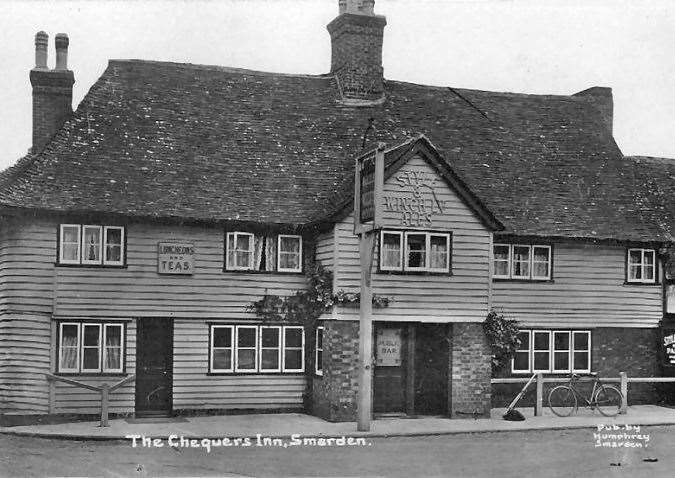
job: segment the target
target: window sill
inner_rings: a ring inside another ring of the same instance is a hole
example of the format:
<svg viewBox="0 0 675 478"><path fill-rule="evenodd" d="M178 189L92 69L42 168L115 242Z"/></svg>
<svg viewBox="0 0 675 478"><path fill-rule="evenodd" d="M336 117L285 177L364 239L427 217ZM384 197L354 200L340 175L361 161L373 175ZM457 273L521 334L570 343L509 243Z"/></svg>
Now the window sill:
<svg viewBox="0 0 675 478"><path fill-rule="evenodd" d="M376 274L389 275L399 275L422 276L453 276L453 272L429 271L414 271L408 270L404 271L396 270L378 270Z"/></svg>
<svg viewBox="0 0 675 478"><path fill-rule="evenodd" d="M118 265L109 265L87 264L75 264L55 262L54 265L57 267L71 268L102 269L126 269L128 264Z"/></svg>
<svg viewBox="0 0 675 478"><path fill-rule="evenodd" d="M650 283L644 282L636 282L624 281L623 285L626 286L650 287L659 287L662 285L658 282L648 282Z"/></svg>
<svg viewBox="0 0 675 478"><path fill-rule="evenodd" d="M209 376L263 376L272 375L295 376L303 376L307 373L303 372L207 372L206 375Z"/></svg>
<svg viewBox="0 0 675 478"><path fill-rule="evenodd" d="M108 377L112 378L116 377L120 378L124 378L129 376L129 374L125 372L99 373L97 372L55 372L54 375L66 377L70 378L77 377Z"/></svg>
<svg viewBox="0 0 675 478"><path fill-rule="evenodd" d="M223 267L222 272L226 273L239 274L256 274L271 275L294 276L298 276L306 274L304 271L294 272L269 271L247 270L232 270L224 268Z"/></svg>
<svg viewBox="0 0 675 478"><path fill-rule="evenodd" d="M492 282L501 282L524 283L555 283L554 279L524 279L502 278L496 278L492 277Z"/></svg>

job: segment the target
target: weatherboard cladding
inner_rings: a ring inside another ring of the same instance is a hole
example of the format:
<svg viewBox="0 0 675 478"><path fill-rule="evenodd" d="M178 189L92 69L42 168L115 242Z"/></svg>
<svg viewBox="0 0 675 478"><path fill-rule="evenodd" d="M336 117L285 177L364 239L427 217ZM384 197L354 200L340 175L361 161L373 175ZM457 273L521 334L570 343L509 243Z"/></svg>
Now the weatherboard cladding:
<svg viewBox="0 0 675 478"><path fill-rule="evenodd" d="M353 176L353 157L358 154L369 118L374 118L375 130L369 133L369 144L383 140L390 148L422 132L462 179L511 234L672 241L673 207L642 188L643 173L635 161L623 159L598 108L586 97L501 93L433 87L386 80L386 102L368 107L342 105L333 76L284 75L216 67L131 60L114 60L84 98L77 111L42 152L22 158L15 167L0 174L0 205L58 211L91 211L136 216L212 221L244 221L301 225L325 220L348 195Z"/></svg>

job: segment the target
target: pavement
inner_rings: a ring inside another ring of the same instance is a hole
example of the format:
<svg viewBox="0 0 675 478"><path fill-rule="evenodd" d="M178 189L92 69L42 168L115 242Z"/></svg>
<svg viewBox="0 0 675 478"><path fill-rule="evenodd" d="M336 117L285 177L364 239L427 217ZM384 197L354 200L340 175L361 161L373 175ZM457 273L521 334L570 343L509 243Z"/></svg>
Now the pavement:
<svg viewBox="0 0 675 478"><path fill-rule="evenodd" d="M599 425L675 425L675 409L650 405L629 406L627 414L609 418L589 409L580 409L576 415L564 418L555 416L546 408L542 417L533 417L533 408L518 408L527 420L516 422L503 420L504 409L492 409L491 418L473 418L450 419L445 417L389 418L378 419L371 422L371 430L367 432L358 432L355 422L331 423L317 417L300 413L231 415L215 416L181 417L174 420L166 419L143 420L142 424L130 419L111 419L108 427L100 427L98 422L79 422L43 425L0 427L0 433L21 436L83 440L124 440L133 435L165 439L172 435L188 438L255 438L259 435L272 438L289 438L295 434L305 437L370 437L425 436L494 432L587 428L595 428Z"/></svg>

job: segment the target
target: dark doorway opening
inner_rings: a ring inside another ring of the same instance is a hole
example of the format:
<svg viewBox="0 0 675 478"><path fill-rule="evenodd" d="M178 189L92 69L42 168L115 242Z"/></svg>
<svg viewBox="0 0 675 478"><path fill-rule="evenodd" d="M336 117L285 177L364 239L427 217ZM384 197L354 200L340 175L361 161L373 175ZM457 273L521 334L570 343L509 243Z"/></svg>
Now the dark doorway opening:
<svg viewBox="0 0 675 478"><path fill-rule="evenodd" d="M414 406L415 414L428 415L446 415L448 407L448 373L450 344L449 340L449 326L445 324L417 324L415 332L415 361L414 374L415 378L414 395Z"/></svg>
<svg viewBox="0 0 675 478"><path fill-rule="evenodd" d="M170 416L172 412L173 339L173 320L164 318L146 318L138 320L137 331L136 358L136 378L135 413L137 417L147 417Z"/></svg>

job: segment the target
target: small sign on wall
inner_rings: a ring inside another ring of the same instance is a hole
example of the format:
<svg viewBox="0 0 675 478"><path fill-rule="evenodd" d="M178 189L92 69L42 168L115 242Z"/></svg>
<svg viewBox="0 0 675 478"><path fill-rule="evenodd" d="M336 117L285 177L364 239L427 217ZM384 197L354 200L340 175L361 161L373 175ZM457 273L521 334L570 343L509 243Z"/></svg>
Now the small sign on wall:
<svg viewBox="0 0 675 478"><path fill-rule="evenodd" d="M185 275L189 275L193 274L194 266L194 245L190 243L178 243L160 242L158 245L158 274Z"/></svg>
<svg viewBox="0 0 675 478"><path fill-rule="evenodd" d="M666 364L669 365L675 365L675 329L664 335L664 340L663 344L664 344Z"/></svg>
<svg viewBox="0 0 675 478"><path fill-rule="evenodd" d="M401 365L402 337L401 329L385 328L378 330L376 344L376 366L392 367Z"/></svg>

